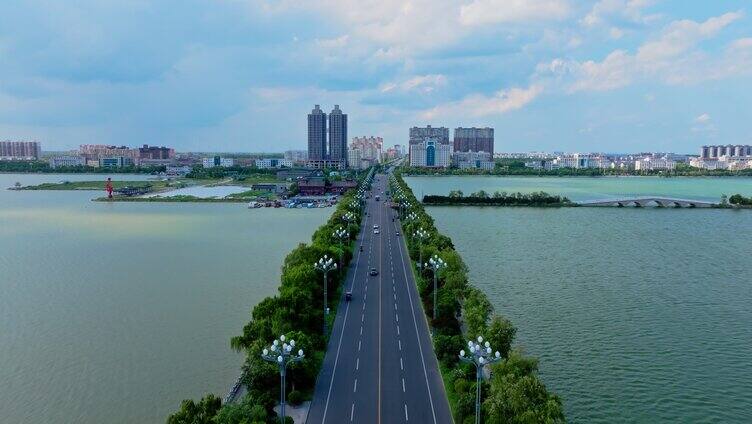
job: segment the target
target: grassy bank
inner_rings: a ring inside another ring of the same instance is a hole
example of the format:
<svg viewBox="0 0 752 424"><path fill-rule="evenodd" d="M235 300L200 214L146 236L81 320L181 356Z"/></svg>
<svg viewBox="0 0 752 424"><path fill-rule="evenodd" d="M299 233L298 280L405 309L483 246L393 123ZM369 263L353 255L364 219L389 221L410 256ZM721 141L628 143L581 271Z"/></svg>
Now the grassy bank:
<svg viewBox="0 0 752 424"><path fill-rule="evenodd" d="M495 312L485 294L473 286L469 281L467 268L449 237L440 233L397 170L390 182L391 190L404 196L411 218L403 218L401 222L412 261L426 261L435 254L446 262L446 267L439 271L437 300L438 318L427 317L435 331L434 348L441 370L455 422L462 424L473 423L476 387L474 366L459 361L458 353L465 348L467 341L481 336L500 352L503 359L492 367L492 379L481 383L483 396L482 407L483 422L496 423L565 423L562 402L557 396L549 392L537 375L537 359L525 356L520 349L513 348L516 329L510 321ZM418 289L426 311L433 311L433 277L430 270L417 268L413 265ZM422 240L410 236L420 229L429 234Z"/></svg>
<svg viewBox="0 0 752 424"><path fill-rule="evenodd" d="M514 206L537 207L560 207L577 206L577 204L572 202L566 197L551 195L545 192L525 193L516 193L508 194L505 192L496 192L491 195L482 190L465 197L461 191L451 191L448 196L438 195L427 195L423 197L423 203L427 205L448 205L477 206Z"/></svg>
<svg viewBox="0 0 752 424"><path fill-rule="evenodd" d="M101 180L95 181L66 181L55 183L44 183L36 185L17 187L18 190L50 190L55 191L78 190L103 191L105 190L106 181ZM185 183L178 181L168 181L151 180L147 181L111 181L113 188L118 189L126 187L150 187L154 190L158 190L166 188L177 188L186 186Z"/></svg>
<svg viewBox="0 0 752 424"><path fill-rule="evenodd" d="M329 335L322 334L323 320L323 276L312 265L325 255L335 258L342 256L344 265L329 273L329 304L332 310L329 319L333 321L347 267L353 256L353 241L360 232L361 210L349 208L355 197L355 191L351 190L341 198L330 219L314 233L310 244L301 244L286 256L281 269L281 283L276 296L268 297L252 308L250 321L244 326L240 335L232 338L231 345L234 349L247 353L243 370L243 381L248 389L248 394L236 404L223 405L215 395L208 395L199 401L187 400L182 403L180 410L168 418L169 424L243 424L279 422L272 409L278 398L280 387L278 367L262 360L260 354L273 340L283 334L297 342L296 347L304 349L306 357L303 361L289 366L287 374L287 399L292 405L311 398L318 373L325 354ZM333 232L340 227L348 231L350 241L340 250L338 241L333 237ZM342 218L349 212L356 218L347 225ZM360 184L370 184L369 180Z"/></svg>

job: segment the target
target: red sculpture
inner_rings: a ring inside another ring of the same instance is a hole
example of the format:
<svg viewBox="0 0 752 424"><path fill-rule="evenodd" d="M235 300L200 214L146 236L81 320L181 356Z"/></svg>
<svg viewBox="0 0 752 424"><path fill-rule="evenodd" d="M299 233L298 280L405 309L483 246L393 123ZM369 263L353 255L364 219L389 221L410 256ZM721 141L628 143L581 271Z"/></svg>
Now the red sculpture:
<svg viewBox="0 0 752 424"><path fill-rule="evenodd" d="M113 193L112 195L113 190L113 186L111 180L112 179L108 177L107 180L105 187L106 192L107 190L108 198L111 199L113 198Z"/></svg>

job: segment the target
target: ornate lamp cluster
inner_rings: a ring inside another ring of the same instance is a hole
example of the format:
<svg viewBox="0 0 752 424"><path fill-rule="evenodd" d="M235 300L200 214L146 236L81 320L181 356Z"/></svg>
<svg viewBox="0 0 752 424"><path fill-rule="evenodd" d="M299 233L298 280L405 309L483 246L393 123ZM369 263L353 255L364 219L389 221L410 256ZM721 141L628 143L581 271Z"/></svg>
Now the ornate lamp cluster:
<svg viewBox="0 0 752 424"><path fill-rule="evenodd" d="M498 362L502 359L499 350L492 354L492 350L488 341L484 343L482 335L477 337L477 343L471 340L467 342L468 352L461 350L458 357L461 361L474 364L476 368L476 414L475 423L480 424L480 409L481 387L481 381L483 377L483 370L485 366Z"/></svg>
<svg viewBox="0 0 752 424"><path fill-rule="evenodd" d="M296 353L293 351L295 347L295 341L291 339L288 344L284 335L282 335L277 339L275 339L270 347L263 349L261 357L266 361L278 364L281 379L280 398L280 422L285 423L285 401L286 369L289 364L301 361L304 357L304 353L301 348Z"/></svg>
<svg viewBox="0 0 752 424"><path fill-rule="evenodd" d="M423 266L422 255L422 245L423 239L428 237L429 236L429 232L424 230L423 228L420 228L414 232L413 237L415 237L419 239L419 264L418 264L422 271Z"/></svg>
<svg viewBox="0 0 752 424"><path fill-rule="evenodd" d="M447 266L446 262L438 256L439 255L434 254L425 265L425 267L431 269L433 273L433 318L434 320L438 317L437 308L437 275L439 270Z"/></svg>
<svg viewBox="0 0 752 424"><path fill-rule="evenodd" d="M337 263L331 258L326 255L318 261L313 264L315 269L324 273L324 318L323 331L325 335L327 332L327 326L328 304L328 291L327 274L331 271L337 269Z"/></svg>

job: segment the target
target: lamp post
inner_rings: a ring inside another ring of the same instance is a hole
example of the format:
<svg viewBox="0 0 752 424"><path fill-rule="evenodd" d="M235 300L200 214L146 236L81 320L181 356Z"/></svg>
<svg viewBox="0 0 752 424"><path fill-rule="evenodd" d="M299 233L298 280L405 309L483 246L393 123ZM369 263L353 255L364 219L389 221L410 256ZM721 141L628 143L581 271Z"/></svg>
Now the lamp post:
<svg viewBox="0 0 752 424"><path fill-rule="evenodd" d="M340 228L334 231L332 235L339 240L340 248L340 255L339 266L342 267L343 265L344 241L349 238L349 233L340 227Z"/></svg>
<svg viewBox="0 0 752 424"><path fill-rule="evenodd" d="M297 356L293 351L296 342L291 339L289 343L285 342L285 336L281 335L279 339L275 339L270 347L263 349L261 357L266 361L278 364L281 379L280 398L280 422L284 424L285 420L286 369L289 364L301 361L304 357L304 353L302 349L297 350Z"/></svg>
<svg viewBox="0 0 752 424"><path fill-rule="evenodd" d="M341 218L345 223L347 225L355 220L355 218L354 214L351 213L353 212L346 212Z"/></svg>
<svg viewBox="0 0 752 424"><path fill-rule="evenodd" d="M428 237L429 233L421 228L417 230L416 230L413 236L418 238L419 240L419 266L421 270L423 269L422 254L422 245L423 239Z"/></svg>
<svg viewBox="0 0 752 424"><path fill-rule="evenodd" d="M436 320L438 314L437 311L437 275L439 270L447 266L444 260L437 255L433 255L425 265L425 267L430 268L433 272L433 320Z"/></svg>
<svg viewBox="0 0 752 424"><path fill-rule="evenodd" d="M483 369L486 365L490 365L501 360L500 352L496 351L492 356L492 350L488 341L483 344L483 337L478 335L477 342L468 341L468 357L464 349L459 352L459 360L474 364L476 368L476 405L475 403L476 414L475 423L480 424L480 410L481 388L481 383L483 376Z"/></svg>
<svg viewBox="0 0 752 424"><path fill-rule="evenodd" d="M324 315L323 334L326 335L327 333L328 297L328 289L327 276L328 272L337 268L337 265L332 258L328 258L329 257L326 255L314 264L314 268L324 273Z"/></svg>

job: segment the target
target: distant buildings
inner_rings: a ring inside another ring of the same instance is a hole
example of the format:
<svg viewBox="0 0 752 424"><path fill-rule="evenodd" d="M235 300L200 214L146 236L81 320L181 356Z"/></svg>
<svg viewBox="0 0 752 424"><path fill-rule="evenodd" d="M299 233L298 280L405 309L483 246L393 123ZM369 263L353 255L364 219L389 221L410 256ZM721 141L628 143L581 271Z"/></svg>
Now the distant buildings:
<svg viewBox="0 0 752 424"><path fill-rule="evenodd" d="M312 168L332 168L343 169L347 167L347 136L348 116L339 109L339 105L336 105L330 114L328 122L329 127L327 132L327 115L321 110L319 105L315 105L314 109L308 116L308 166ZM327 148L327 133L329 143Z"/></svg>
<svg viewBox="0 0 752 424"><path fill-rule="evenodd" d="M465 128L459 127L454 129L454 152L486 152L493 156L494 150L494 129L489 127L481 128Z"/></svg>
<svg viewBox="0 0 752 424"><path fill-rule="evenodd" d="M737 158L741 157L748 158L752 158L752 145L732 145L709 145L702 146L700 153L700 159L717 159L726 156L732 158Z"/></svg>
<svg viewBox="0 0 752 424"><path fill-rule="evenodd" d="M294 164L298 164L305 163L308 159L308 152L304 150L289 150L284 152L284 158L294 163Z"/></svg>
<svg viewBox="0 0 752 424"><path fill-rule="evenodd" d="M57 156L49 158L49 164L51 168L55 169L56 168L65 167L86 166L86 161L84 157L78 156L73 156L67 155L65 156Z"/></svg>
<svg viewBox="0 0 752 424"><path fill-rule="evenodd" d="M162 146L162 147L149 146L145 144L140 148L138 150L139 154L138 158L141 159L166 160L170 160L175 157L175 153L174 149Z"/></svg>
<svg viewBox="0 0 752 424"><path fill-rule="evenodd" d="M215 156L210 158L203 158L202 163L204 168L223 167L227 168L234 166L234 158L224 158L220 156Z"/></svg>
<svg viewBox="0 0 752 424"><path fill-rule="evenodd" d="M441 167L448 168L451 164L452 147L448 142L444 143L439 140L434 138L427 137L419 143L411 143L409 159L410 166L421 167Z"/></svg>
<svg viewBox="0 0 752 424"><path fill-rule="evenodd" d="M293 162L289 159L277 158L268 158L264 159L255 159L255 166L260 169L265 169L280 168L285 167L289 168L293 166Z"/></svg>
<svg viewBox="0 0 752 424"><path fill-rule="evenodd" d="M376 163L380 163L382 158L382 153L383 139L380 137L354 137L348 150L348 166L358 169L364 169Z"/></svg>
<svg viewBox="0 0 752 424"><path fill-rule="evenodd" d="M471 169L471 168L487 170L493 170L495 166L495 162L494 162L491 154L487 152L482 151L478 152L454 152L452 156L452 165L460 169Z"/></svg>
<svg viewBox="0 0 752 424"><path fill-rule="evenodd" d="M38 160L41 154L41 143L34 141L0 141L0 160L24 160L22 161Z"/></svg>
<svg viewBox="0 0 752 424"><path fill-rule="evenodd" d="M646 157L635 161L634 169L638 171L666 170L673 170L676 166L676 162L673 160L668 158L652 157Z"/></svg>
<svg viewBox="0 0 752 424"><path fill-rule="evenodd" d="M165 174L169 176L179 176L183 177L190 173L194 169L190 166L185 165L181 166L173 165L168 165L165 169Z"/></svg>
<svg viewBox="0 0 752 424"><path fill-rule="evenodd" d="M139 149L131 149L126 146L94 145L79 145L79 155L84 157L87 160L98 161L103 158L112 157L128 157L134 161L139 158Z"/></svg>

